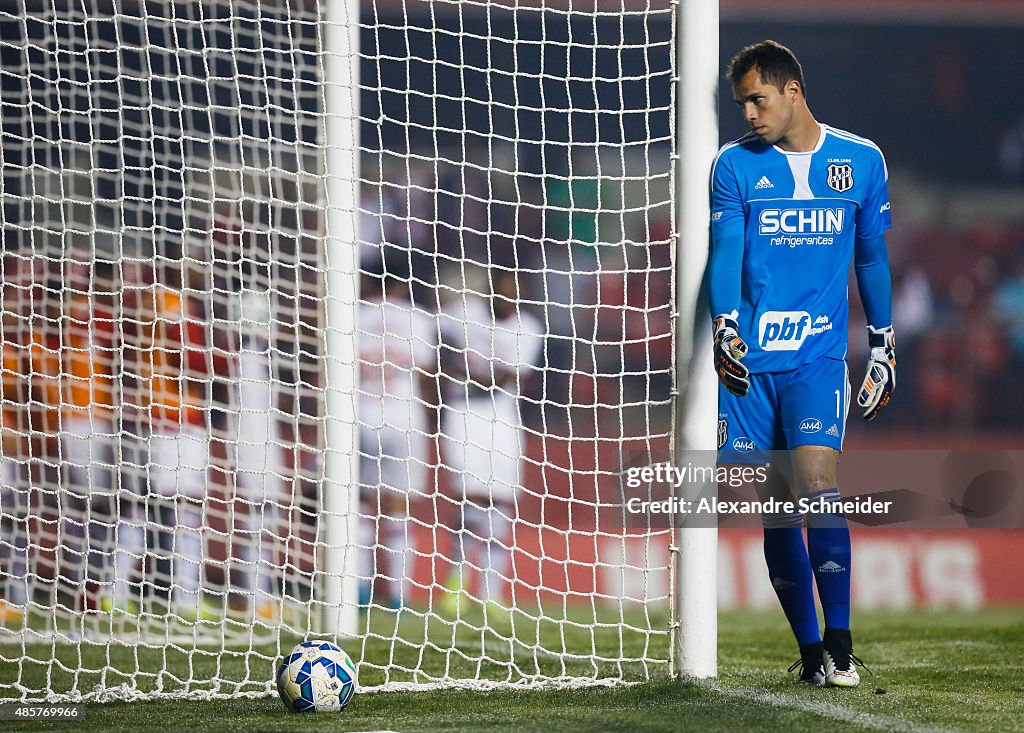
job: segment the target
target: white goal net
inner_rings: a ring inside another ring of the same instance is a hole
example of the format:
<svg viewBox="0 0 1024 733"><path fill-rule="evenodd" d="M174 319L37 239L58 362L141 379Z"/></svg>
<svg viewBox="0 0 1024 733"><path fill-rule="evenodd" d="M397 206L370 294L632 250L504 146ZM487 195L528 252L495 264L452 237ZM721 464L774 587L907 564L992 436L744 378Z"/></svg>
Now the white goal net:
<svg viewBox="0 0 1024 733"><path fill-rule="evenodd" d="M0 165L2 169L2 487L0 491L0 699L57 701L272 694L274 664L298 639L334 637L358 663L361 689L608 684L669 674L672 626L672 532L623 511L622 465L645 465L669 450L672 420L672 171L674 6L667 3L509 3L305 0L134 2L0 0Z"/></svg>

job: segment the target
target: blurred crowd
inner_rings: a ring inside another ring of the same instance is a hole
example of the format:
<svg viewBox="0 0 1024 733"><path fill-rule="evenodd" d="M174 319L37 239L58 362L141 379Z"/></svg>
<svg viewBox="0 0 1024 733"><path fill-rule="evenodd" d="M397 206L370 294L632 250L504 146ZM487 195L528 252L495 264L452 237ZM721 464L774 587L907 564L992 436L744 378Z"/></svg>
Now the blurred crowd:
<svg viewBox="0 0 1024 733"><path fill-rule="evenodd" d="M1019 373L1024 364L1024 228L1008 222L1004 224L972 223L926 227L904 227L895 234L889 251L892 262L894 320L897 330L898 388L884 425L950 435L995 432L1019 432L1024 425L1020 411L1024 396ZM851 354L860 332L851 335Z"/></svg>
<svg viewBox="0 0 1024 733"><path fill-rule="evenodd" d="M593 146L570 150L560 165L544 175L518 173L514 147L481 153L488 166L384 156L370 168L360 207L363 269L379 259L382 250L386 266L411 273L414 304L428 311L442 311L466 292L487 292L496 274L513 270L520 275L520 306L542 321L545 337L543 363L521 397L527 425L550 432L579 435L607 430L624 435L667 431L671 381L672 339L670 329L672 279L667 175L657 155L605 164ZM637 415L623 422L622 411Z"/></svg>

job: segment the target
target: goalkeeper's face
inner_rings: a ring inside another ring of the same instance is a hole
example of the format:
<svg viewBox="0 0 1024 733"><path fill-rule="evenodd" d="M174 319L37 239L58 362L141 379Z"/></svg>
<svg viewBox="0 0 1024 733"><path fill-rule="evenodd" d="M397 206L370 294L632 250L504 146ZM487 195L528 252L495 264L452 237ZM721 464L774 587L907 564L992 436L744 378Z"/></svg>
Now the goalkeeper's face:
<svg viewBox="0 0 1024 733"><path fill-rule="evenodd" d="M763 82L759 71L755 68L746 73L733 88L734 99L741 109L745 120L750 126L751 130L766 144L773 145L788 135L794 120L799 83L791 82L781 90L775 84Z"/></svg>

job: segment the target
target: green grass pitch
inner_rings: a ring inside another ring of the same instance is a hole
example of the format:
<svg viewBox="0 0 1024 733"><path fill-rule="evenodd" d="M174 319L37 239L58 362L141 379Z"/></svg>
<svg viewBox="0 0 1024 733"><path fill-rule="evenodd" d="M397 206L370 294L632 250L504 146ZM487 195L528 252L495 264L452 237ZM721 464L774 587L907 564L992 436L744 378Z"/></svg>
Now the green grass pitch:
<svg viewBox="0 0 1024 733"><path fill-rule="evenodd" d="M887 730L920 733L931 731L1024 731L1024 608L952 612L872 613L855 616L857 652L875 672L864 676L862 686L854 690L816 689L793 685L784 668L797 656L780 613L724 612L720 619L720 677L715 681L692 682L669 680L662 674L645 683L627 686L565 690L471 692L462 690L406 693L359 694L344 714L301 716L287 713L277 698L88 704L84 722L4 722L3 731L35 730L230 731L452 731L506 731L552 733L559 731L701 731L816 732L835 729L846 732ZM203 665L242 664L243 660L194 659L193 677L202 676ZM188 677L187 660L167 657L172 672ZM16 673L15 664L1 663L0 679L10 680ZM47 670L33 667L31 684L42 684ZM412 644L395 652L411 661L418 650ZM366 654L385 653L383 643L366 645ZM353 642L344 646L355 652L360 646Z"/></svg>

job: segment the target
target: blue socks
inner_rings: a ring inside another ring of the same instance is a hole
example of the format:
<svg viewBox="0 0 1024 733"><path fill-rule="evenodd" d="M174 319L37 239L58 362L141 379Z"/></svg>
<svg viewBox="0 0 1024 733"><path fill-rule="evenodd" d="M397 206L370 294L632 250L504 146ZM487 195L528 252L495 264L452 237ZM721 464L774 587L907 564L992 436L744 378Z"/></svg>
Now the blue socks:
<svg viewBox="0 0 1024 733"><path fill-rule="evenodd" d="M848 523L840 508L831 506L841 499L838 489L834 487L807 496L818 510L807 514L807 542L805 546L802 526L804 517L800 513L764 515L764 553L772 584L799 645L803 646L821 641L814 599L815 583L821 603L826 629L850 629L850 583L851 547Z"/></svg>
<svg viewBox="0 0 1024 733"><path fill-rule="evenodd" d="M804 542L802 526L803 516L799 513L762 515L764 527L764 553L772 584L799 645L803 646L820 642L822 638L819 629L813 593L813 577L807 548Z"/></svg>
<svg viewBox="0 0 1024 733"><path fill-rule="evenodd" d="M846 630L850 628L850 585L851 545L848 523L844 513L836 506L833 510L830 505L841 500L838 488L833 487L807 496L811 501L826 508L825 512L808 512L807 519L808 558L813 571L823 611L826 628Z"/></svg>

